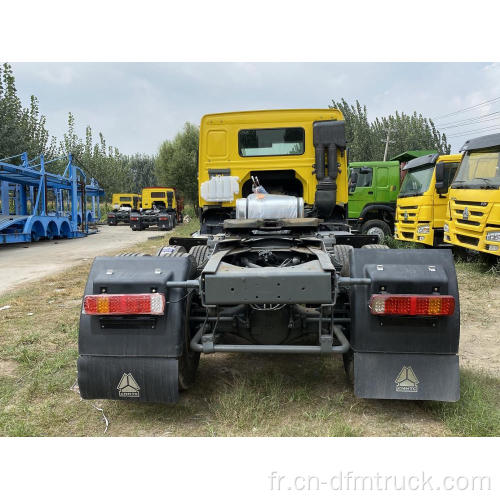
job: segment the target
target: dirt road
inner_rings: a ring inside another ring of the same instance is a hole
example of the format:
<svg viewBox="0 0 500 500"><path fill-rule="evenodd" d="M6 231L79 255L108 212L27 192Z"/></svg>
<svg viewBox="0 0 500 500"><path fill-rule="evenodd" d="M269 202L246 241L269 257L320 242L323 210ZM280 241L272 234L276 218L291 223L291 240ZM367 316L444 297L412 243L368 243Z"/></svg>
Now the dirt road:
<svg viewBox="0 0 500 500"><path fill-rule="evenodd" d="M133 231L127 226L99 226L99 233L83 238L68 240L42 241L25 245L21 244L0 246L0 267L1 271L0 294L4 293L26 283L66 269L103 254L120 250L144 241L153 236L166 234L152 231Z"/></svg>

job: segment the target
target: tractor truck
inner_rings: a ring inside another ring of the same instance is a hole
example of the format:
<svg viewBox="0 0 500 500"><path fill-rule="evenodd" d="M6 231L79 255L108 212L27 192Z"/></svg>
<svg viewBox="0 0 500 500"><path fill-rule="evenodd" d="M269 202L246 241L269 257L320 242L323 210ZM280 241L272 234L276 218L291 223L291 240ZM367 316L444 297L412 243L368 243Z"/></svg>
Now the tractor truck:
<svg viewBox="0 0 500 500"><path fill-rule="evenodd" d="M353 230L357 230L364 234L376 234L381 242L385 236L392 235L393 231L396 207L396 202L400 185L400 167L398 161L371 161L369 162L350 162L349 167L349 186L348 215L349 223Z"/></svg>
<svg viewBox="0 0 500 500"><path fill-rule="evenodd" d="M130 223L130 213L132 210L137 211L140 209L141 203L141 196L133 193L114 193L112 196L112 211L107 214L107 222L109 226L115 226L122 222L128 224Z"/></svg>
<svg viewBox="0 0 500 500"><path fill-rule="evenodd" d="M177 223L182 223L183 219L183 202L177 195L175 188L169 187L147 187L142 190L142 202L141 209L132 211L130 215L130 226L133 231L143 230L151 226L155 226L162 230L170 230L174 228Z"/></svg>
<svg viewBox="0 0 500 500"><path fill-rule="evenodd" d="M153 256L140 254L95 258L84 292L79 332L78 382L82 398L167 403L177 403L181 392L192 386L201 354L236 353L342 356L347 377L359 398L456 401L459 397L459 367L458 356L460 316L456 274L451 250L392 249L376 244L376 235L352 234L347 223L348 182L345 125L341 111L334 109L262 111L208 115L201 120L199 151L199 183L202 223L217 233L196 237L174 237Z"/></svg>
<svg viewBox="0 0 500 500"><path fill-rule="evenodd" d="M399 240L423 244L429 247L443 246L443 232L448 201L449 187L455 175L461 159L461 154L445 155L431 154L411 160L407 163L403 170L406 174L402 183L397 202L397 214L395 228L395 238Z"/></svg>
<svg viewBox="0 0 500 500"><path fill-rule="evenodd" d="M462 148L464 155L455 178L450 189L450 201L448 206L447 219L444 226L445 236L445 241L462 248L481 252L486 255L500 257L500 134L492 134L467 141Z"/></svg>

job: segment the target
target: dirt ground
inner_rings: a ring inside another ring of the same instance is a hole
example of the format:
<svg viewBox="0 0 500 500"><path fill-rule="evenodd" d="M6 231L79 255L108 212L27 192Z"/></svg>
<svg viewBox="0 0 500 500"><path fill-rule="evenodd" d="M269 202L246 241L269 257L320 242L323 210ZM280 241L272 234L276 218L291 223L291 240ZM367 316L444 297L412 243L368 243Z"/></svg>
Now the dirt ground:
<svg viewBox="0 0 500 500"><path fill-rule="evenodd" d="M132 231L129 226L122 225L114 227L99 226L99 232L84 238L65 240L43 241L26 244L4 245L0 247L0 266L2 270L2 278L0 282L0 294L10 291L26 283L64 270L82 263L99 255L129 247L134 244L143 242L158 233L151 231Z"/></svg>
<svg viewBox="0 0 500 500"><path fill-rule="evenodd" d="M459 284L461 315L460 362L462 367L482 370L496 376L500 375L500 286L498 278L492 276L484 275L482 281L475 276L462 265L457 265L457 271Z"/></svg>

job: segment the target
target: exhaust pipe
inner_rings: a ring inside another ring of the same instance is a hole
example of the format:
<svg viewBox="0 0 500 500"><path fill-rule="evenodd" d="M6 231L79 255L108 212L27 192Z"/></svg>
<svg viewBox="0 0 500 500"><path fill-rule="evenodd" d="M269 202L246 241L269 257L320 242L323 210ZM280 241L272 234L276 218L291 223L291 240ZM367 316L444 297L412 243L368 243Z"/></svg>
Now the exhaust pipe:
<svg viewBox="0 0 500 500"><path fill-rule="evenodd" d="M315 206L318 217L327 220L331 219L336 206L336 192L337 188L336 181L338 175L337 156L337 151L339 147L342 151L346 146L345 131L345 121L330 121L313 122L313 141L315 149L315 171L318 182L317 184L315 198ZM328 176L326 176L325 157L326 152L328 163Z"/></svg>

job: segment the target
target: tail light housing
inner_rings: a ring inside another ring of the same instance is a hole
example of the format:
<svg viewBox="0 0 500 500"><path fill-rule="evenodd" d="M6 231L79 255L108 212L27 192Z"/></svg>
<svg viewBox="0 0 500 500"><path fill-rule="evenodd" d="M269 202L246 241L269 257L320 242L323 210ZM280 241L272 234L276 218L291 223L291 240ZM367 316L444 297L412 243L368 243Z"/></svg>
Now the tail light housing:
<svg viewBox="0 0 500 500"><path fill-rule="evenodd" d="M453 314L455 307L455 298L449 295L385 294L375 294L370 297L369 307L371 314L376 315L418 316L449 316Z"/></svg>
<svg viewBox="0 0 500 500"><path fill-rule="evenodd" d="M131 216L130 219L130 220L134 221L137 221L138 219L138 217Z"/></svg>
<svg viewBox="0 0 500 500"><path fill-rule="evenodd" d="M158 218L160 219L158 220L163 221L167 221L168 219L168 217L164 216Z"/></svg>
<svg viewBox="0 0 500 500"><path fill-rule="evenodd" d="M165 298L164 294L156 293L147 293L143 294L110 294L88 295L84 297L83 306L85 314L92 315L163 315L165 308Z"/></svg>

